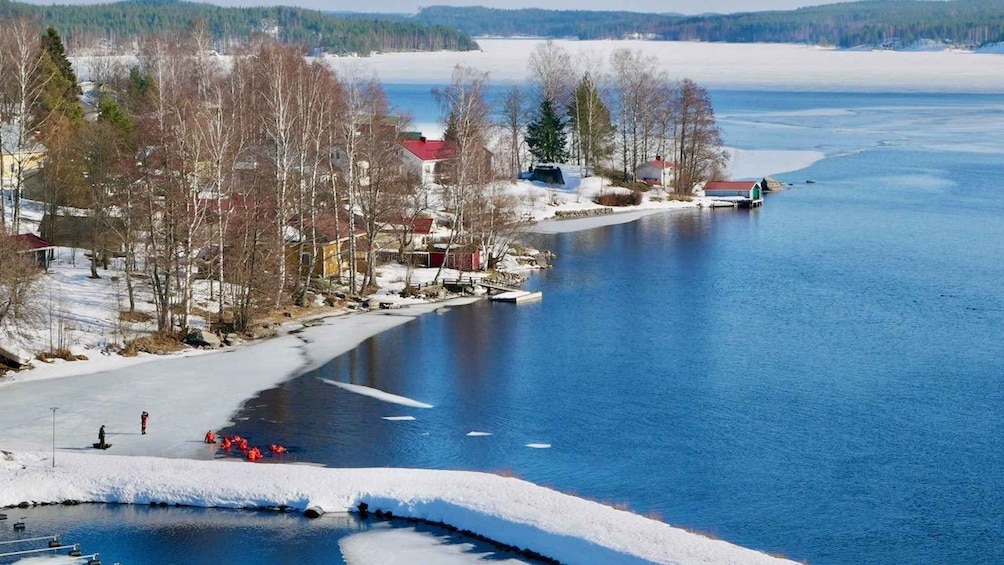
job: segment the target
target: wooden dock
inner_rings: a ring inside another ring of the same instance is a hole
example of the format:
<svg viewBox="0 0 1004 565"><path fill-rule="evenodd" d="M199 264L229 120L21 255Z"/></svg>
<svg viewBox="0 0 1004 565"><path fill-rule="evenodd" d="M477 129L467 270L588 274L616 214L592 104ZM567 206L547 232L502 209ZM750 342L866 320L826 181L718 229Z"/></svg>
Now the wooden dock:
<svg viewBox="0 0 1004 565"><path fill-rule="evenodd" d="M518 304L542 299L542 292L533 292L518 290L514 290L512 291L506 292L490 296L491 300L495 301L513 303Z"/></svg>
<svg viewBox="0 0 1004 565"><path fill-rule="evenodd" d="M513 303L521 303L542 299L542 292L531 292L505 286L480 279L470 278L462 279L445 279L441 282L445 287L456 289L462 289L476 286L480 286L487 290L490 299L494 301Z"/></svg>

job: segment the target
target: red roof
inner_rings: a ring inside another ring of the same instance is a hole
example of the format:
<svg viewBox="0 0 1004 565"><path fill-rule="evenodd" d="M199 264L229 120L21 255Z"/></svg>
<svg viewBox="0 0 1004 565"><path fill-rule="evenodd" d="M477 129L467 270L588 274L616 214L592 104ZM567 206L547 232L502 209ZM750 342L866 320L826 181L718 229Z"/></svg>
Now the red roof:
<svg viewBox="0 0 1004 565"><path fill-rule="evenodd" d="M401 140L400 144L407 150L423 161L432 161L450 158L454 155L454 149L444 140L429 140L424 137L416 140Z"/></svg>
<svg viewBox="0 0 1004 565"><path fill-rule="evenodd" d="M312 224L309 218L304 218L304 226L301 228L297 219L292 220L289 224L298 229L308 238L313 238L319 241L327 242L348 239L350 231L347 220L342 219L336 224L333 216L329 214L321 214L316 218ZM356 225L355 232L357 236L365 234L365 231Z"/></svg>
<svg viewBox="0 0 1004 565"><path fill-rule="evenodd" d="M28 233L26 234L20 234L12 236L11 237L15 242L17 246L25 250L40 250L54 247L52 244L41 238L33 234Z"/></svg>
<svg viewBox="0 0 1004 565"><path fill-rule="evenodd" d="M703 189L706 192L710 190L750 190L758 181L708 181Z"/></svg>
<svg viewBox="0 0 1004 565"><path fill-rule="evenodd" d="M679 165L674 162L670 162L663 159L655 159L648 162L647 165L657 168L661 169L674 168L679 168Z"/></svg>

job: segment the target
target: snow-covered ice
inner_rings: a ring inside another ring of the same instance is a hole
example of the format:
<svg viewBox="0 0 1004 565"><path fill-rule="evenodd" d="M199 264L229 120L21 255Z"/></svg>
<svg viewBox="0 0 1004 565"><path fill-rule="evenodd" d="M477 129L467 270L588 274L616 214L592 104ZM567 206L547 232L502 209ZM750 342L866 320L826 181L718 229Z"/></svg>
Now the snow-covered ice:
<svg viewBox="0 0 1004 565"><path fill-rule="evenodd" d="M370 387L326 379L320 379L325 383L338 387L353 393L373 398L385 402L416 408L432 408L435 406L406 397L389 393Z"/></svg>
<svg viewBox="0 0 1004 565"><path fill-rule="evenodd" d="M390 510L397 516L416 517L473 531L503 543L529 548L567 563L627 563L774 564L791 562L684 531L661 522L512 478L477 472L412 469L336 469L308 466L112 455L75 452L57 453L57 465L52 468L49 452L17 452L0 455L0 506L23 502L58 502L67 500L139 504L158 502L205 507L236 508L269 508L283 505L300 510L313 506L328 512L351 511L362 501L374 509Z"/></svg>
<svg viewBox="0 0 1004 565"><path fill-rule="evenodd" d="M555 40L556 44L566 49L576 58L585 57L608 62L612 51L623 48L639 51L654 58L673 78L689 78L709 88L828 91L893 91L1004 92L1004 74L999 71L1002 61L994 55L1004 49L989 47L978 53L948 50L932 51L845 50L786 44L749 44L643 41L589 41ZM492 82L524 82L530 53L543 40L523 39L479 39L480 52L390 53L366 58L361 61L387 83L448 84L455 64L488 72ZM337 69L360 65L360 58L328 57L327 61Z"/></svg>

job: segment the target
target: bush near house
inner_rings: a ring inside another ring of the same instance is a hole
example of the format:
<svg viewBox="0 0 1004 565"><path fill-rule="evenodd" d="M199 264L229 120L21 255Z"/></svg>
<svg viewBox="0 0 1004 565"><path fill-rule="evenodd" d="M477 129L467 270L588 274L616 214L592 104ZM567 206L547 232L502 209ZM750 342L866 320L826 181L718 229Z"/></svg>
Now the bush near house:
<svg viewBox="0 0 1004 565"><path fill-rule="evenodd" d="M605 206L618 206L618 207L639 205L642 201L642 192L635 190L629 193L617 192L604 193L597 196L593 201L597 204Z"/></svg>

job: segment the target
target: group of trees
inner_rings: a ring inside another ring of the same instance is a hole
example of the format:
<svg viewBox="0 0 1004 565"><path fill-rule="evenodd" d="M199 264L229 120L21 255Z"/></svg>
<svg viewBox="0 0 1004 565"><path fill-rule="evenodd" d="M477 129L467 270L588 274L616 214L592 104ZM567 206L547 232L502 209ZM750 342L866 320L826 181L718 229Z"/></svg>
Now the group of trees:
<svg viewBox="0 0 1004 565"><path fill-rule="evenodd" d="M366 55L374 51L474 50L478 46L469 35L451 28L410 21L392 21L384 19L339 17L330 13L293 7L259 7L237 8L174 0L131 0L88 5L53 5L45 6L0 0L0 18L26 18L61 30L69 45L76 49L101 43L129 47L140 38L177 29L184 29L201 20L218 45L235 46L245 42L255 33L270 35L285 42L325 49L335 53L358 53Z"/></svg>
<svg viewBox="0 0 1004 565"><path fill-rule="evenodd" d="M937 2L918 0L869 0L808 7L786 11L762 11L732 14L683 15L588 11L436 6L423 8L416 17L417 21L431 25L445 25L476 36L535 36L557 38L572 37L580 39L618 39L635 36L667 40L695 41L804 43L845 47L864 45L905 46L920 40L941 41L955 45L977 47L987 43L1004 41L1004 5L1001 0L956 0Z"/></svg>
<svg viewBox="0 0 1004 565"><path fill-rule="evenodd" d="M406 233L417 217L445 207L450 214L450 244L484 246L490 265L499 259L518 229L513 198L496 186L490 150L491 112L486 96L486 76L470 69L457 69L452 85L440 92L453 149L436 192L403 162L399 142L408 125L407 117L393 113L376 78L356 71L338 75L327 65L304 58L302 50L264 37L239 50L225 69L211 53L212 38L203 25L182 36L157 34L142 40L136 66L126 67L99 60L89 71L100 86L86 93L87 109L78 104L77 83L54 28L43 34L25 19L2 23L4 69L22 68L27 79L19 90L17 81L3 81L5 118L25 132L23 146L38 141L47 149L39 171L19 176L4 233L19 233L20 194L28 192L47 206L43 237L57 233L68 207L87 216L92 277L98 277L110 254L120 252L129 311L135 310L139 289L151 295L160 332L185 331L195 310L195 287L207 284L219 305L214 319L244 330L261 313L291 303L302 304L317 286L318 265L336 258L350 294L364 291L375 285L379 233L396 230ZM24 45L23 59L11 59L12 46Z"/></svg>
<svg viewBox="0 0 1004 565"><path fill-rule="evenodd" d="M564 162L571 158L589 170L619 163L624 180L631 179L639 165L657 156L676 162L676 184L686 192L698 182L724 176L727 162L709 93L691 80L673 81L654 59L628 49L620 49L611 54L609 74L604 72L603 61L582 57L574 62L568 53L552 42L544 42L531 55L529 66L536 112L528 112L525 141L534 160L542 162ZM517 97L511 90L504 99L511 105ZM510 113L504 112L506 124L512 121Z"/></svg>

